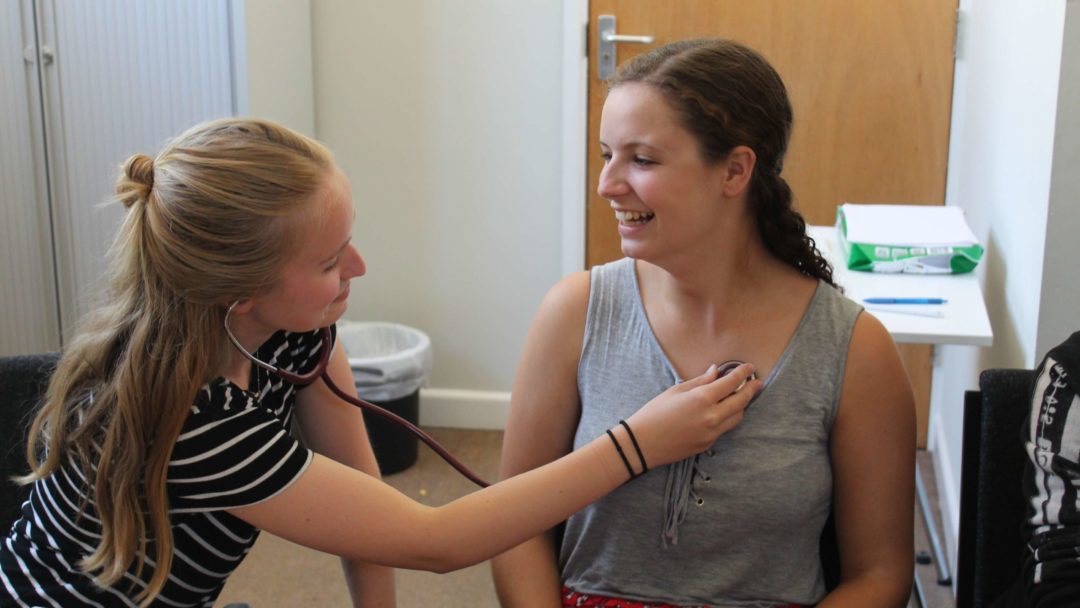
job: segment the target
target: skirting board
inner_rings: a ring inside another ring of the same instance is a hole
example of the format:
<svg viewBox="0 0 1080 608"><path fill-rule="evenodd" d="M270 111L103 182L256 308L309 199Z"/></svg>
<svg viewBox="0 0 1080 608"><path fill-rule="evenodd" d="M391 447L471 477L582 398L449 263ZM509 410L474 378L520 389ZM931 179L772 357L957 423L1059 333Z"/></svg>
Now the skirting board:
<svg viewBox="0 0 1080 608"><path fill-rule="evenodd" d="M940 417L935 415L931 421L929 433L933 435L933 458L935 482L938 495L938 507L943 521L939 522L942 532L946 552L949 557L950 571L955 573L958 541L959 519L959 481L953 477L949 445Z"/></svg>
<svg viewBox="0 0 1080 608"><path fill-rule="evenodd" d="M419 420L421 426L498 430L504 430L508 418L510 399L510 392L430 388L422 388L420 393Z"/></svg>

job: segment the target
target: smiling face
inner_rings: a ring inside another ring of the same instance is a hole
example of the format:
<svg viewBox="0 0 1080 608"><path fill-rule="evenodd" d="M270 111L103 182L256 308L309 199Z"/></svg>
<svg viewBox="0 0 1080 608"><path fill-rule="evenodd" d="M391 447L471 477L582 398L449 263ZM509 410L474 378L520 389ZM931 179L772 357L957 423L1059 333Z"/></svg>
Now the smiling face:
<svg viewBox="0 0 1080 608"><path fill-rule="evenodd" d="M600 127L600 144L605 163L599 179L598 194L610 201L618 224L623 253L632 258L654 260L672 251L706 244L716 238L715 229L724 216L723 200L731 194L729 162L708 163L702 158L698 141L679 121L677 116L662 94L654 86L638 83L628 83L615 88L609 93L603 109Z"/></svg>
<svg viewBox="0 0 1080 608"><path fill-rule="evenodd" d="M350 279L364 275L366 268L362 258L351 242L351 227L355 215L349 183L343 174L335 167L314 197L315 208L291 220L301 222L295 250L284 265L277 281L268 292L241 302L236 311L243 314L245 324L265 338L280 329L299 332L325 327L337 321L346 310Z"/></svg>

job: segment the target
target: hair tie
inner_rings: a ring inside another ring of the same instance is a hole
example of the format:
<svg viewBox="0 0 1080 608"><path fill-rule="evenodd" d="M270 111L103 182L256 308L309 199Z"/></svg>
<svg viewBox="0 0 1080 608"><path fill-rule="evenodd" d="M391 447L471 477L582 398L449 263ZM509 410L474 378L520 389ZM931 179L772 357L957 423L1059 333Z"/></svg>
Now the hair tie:
<svg viewBox="0 0 1080 608"><path fill-rule="evenodd" d="M643 474L649 470L644 455L636 438L636 437L628 423L624 420L620 419L619 422L625 429L639 458L642 468L641 474Z"/></svg>
<svg viewBox="0 0 1080 608"><path fill-rule="evenodd" d="M154 159L144 154L135 154L128 158L123 167L123 174L117 185L117 192L124 207L129 209L137 202L148 200L152 191L154 183Z"/></svg>
<svg viewBox="0 0 1080 608"><path fill-rule="evenodd" d="M634 470L629 461L622 447L611 430L607 429L605 432L612 442L617 452L624 464L631 480L635 479L638 475Z"/></svg>

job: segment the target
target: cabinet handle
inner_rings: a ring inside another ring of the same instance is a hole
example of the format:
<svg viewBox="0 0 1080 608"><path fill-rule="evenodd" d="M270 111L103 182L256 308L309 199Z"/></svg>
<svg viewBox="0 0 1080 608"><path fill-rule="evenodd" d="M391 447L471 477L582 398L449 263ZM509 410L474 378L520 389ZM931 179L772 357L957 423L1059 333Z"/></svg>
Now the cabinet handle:
<svg viewBox="0 0 1080 608"><path fill-rule="evenodd" d="M24 49L23 53L24 61L28 64L34 64L40 55L42 65L48 66L52 64L55 58L54 50L49 45L42 46L38 54L34 45L27 45Z"/></svg>

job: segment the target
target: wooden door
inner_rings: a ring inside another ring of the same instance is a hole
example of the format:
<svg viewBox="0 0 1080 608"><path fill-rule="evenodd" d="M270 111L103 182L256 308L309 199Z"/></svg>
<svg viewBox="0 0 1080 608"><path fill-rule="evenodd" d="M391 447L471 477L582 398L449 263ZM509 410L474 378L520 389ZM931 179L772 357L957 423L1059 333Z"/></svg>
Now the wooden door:
<svg viewBox="0 0 1080 608"><path fill-rule="evenodd" d="M785 81L794 109L794 128L783 174L795 193L795 204L809 224L833 225L837 206L845 202L944 204L953 72L953 49L957 0L900 0L892 2L851 0L590 0L587 172L586 267L622 257L615 222L608 203L594 192L602 165L598 143L599 119L607 88L597 75L598 38L597 15L615 15L618 34L654 36L653 45L616 44L617 64L659 45L680 39L713 36L735 39L759 51L772 63ZM930 388L930 345L903 345L900 349L916 392L919 420L919 445L924 447Z"/></svg>

